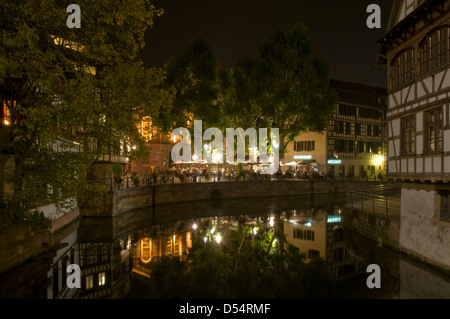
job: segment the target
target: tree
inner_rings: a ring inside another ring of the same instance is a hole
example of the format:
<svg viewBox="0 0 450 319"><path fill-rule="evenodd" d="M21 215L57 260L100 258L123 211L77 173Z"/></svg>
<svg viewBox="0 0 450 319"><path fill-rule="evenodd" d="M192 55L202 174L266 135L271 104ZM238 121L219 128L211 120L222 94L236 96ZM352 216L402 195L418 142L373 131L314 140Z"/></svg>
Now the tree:
<svg viewBox="0 0 450 319"><path fill-rule="evenodd" d="M191 122L195 119L202 119L204 126L215 126L220 120L220 113L218 100L219 90L219 84L218 79L219 73L217 60L209 44L205 38L201 37L197 37L188 44L186 49L174 54L167 62L165 66L167 74L167 82L168 86L176 91L176 95L173 105L172 112L167 114L166 118L169 125L173 128L180 127L185 127L189 121Z"/></svg>
<svg viewBox="0 0 450 319"><path fill-rule="evenodd" d="M9 144L2 146L3 151L14 156L14 172L9 180L13 187L13 193L9 207L9 216L18 219L30 219L37 207L53 203L60 208L74 203L68 199L77 197L83 190L86 180L86 172L104 148L114 148L136 146L136 150L143 150L143 142L138 133L137 124L143 116L150 115L156 119L160 112L165 112L171 101L171 93L163 89L164 73L156 69L144 69L142 62L138 60L137 53L144 45L144 31L153 25L154 18L162 14L162 10L155 8L148 0L116 1L77 1L81 9L81 28L69 29L66 24L67 14L65 5L57 0L32 1L3 1L0 6L2 12L0 46L0 82L2 100L14 100L18 103L8 105L11 116ZM94 139L100 147L88 150L87 144ZM127 145L120 145L119 141L127 141ZM128 155L134 156L132 148Z"/></svg>
<svg viewBox="0 0 450 319"><path fill-rule="evenodd" d="M280 138L280 159L287 145L301 132L310 131L320 132L324 130L327 120L335 101L335 96L329 88L329 69L327 61L317 53L304 25L299 24L287 31L275 31L260 45L258 57L243 56L229 72L222 83L226 83L228 88L221 99L226 113L230 121L239 126L250 127L274 127L279 128Z"/></svg>
<svg viewBox="0 0 450 319"><path fill-rule="evenodd" d="M234 299L315 298L326 298L335 297L335 283L328 271L326 263L323 259L317 258L309 262L305 262L305 254L287 242L275 244L274 238L280 239L280 235L263 229L258 230L257 236L252 232L253 228L241 224L236 231L232 231L218 244L213 240L204 240L204 236L211 234L206 230L200 230L200 234L194 242L187 256L164 256L159 260L149 263L151 277L147 281L147 298L217 298ZM279 249L285 245L285 249Z"/></svg>

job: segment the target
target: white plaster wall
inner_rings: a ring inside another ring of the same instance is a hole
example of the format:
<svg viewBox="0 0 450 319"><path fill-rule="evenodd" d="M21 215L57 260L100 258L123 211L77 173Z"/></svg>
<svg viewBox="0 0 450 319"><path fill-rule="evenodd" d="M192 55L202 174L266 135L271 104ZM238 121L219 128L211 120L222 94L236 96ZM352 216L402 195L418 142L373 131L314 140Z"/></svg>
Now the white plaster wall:
<svg viewBox="0 0 450 319"><path fill-rule="evenodd" d="M449 156L445 156L447 157L444 157L444 173L450 173L450 158Z"/></svg>
<svg viewBox="0 0 450 319"><path fill-rule="evenodd" d="M408 159L408 172L413 173L415 169L415 160L413 159Z"/></svg>
<svg viewBox="0 0 450 319"><path fill-rule="evenodd" d="M429 157L424 159L425 161L425 173L431 173L432 171L432 158Z"/></svg>
<svg viewBox="0 0 450 319"><path fill-rule="evenodd" d="M401 172L403 173L407 173L407 159L401 159Z"/></svg>
<svg viewBox="0 0 450 319"><path fill-rule="evenodd" d="M421 158L416 158L416 172L418 173L422 173L423 171L423 159Z"/></svg>
<svg viewBox="0 0 450 319"><path fill-rule="evenodd" d="M399 136L400 134L400 119L393 119L391 122L392 128L392 132L393 136ZM389 133L391 134L391 130ZM391 136L390 134L389 136Z"/></svg>
<svg viewBox="0 0 450 319"><path fill-rule="evenodd" d="M440 264L450 266L450 223L446 223L439 220L440 199L438 194L434 191L430 191L410 189L402 189L401 198L401 217L399 242L401 246L426 258Z"/></svg>
<svg viewBox="0 0 450 319"><path fill-rule="evenodd" d="M436 157L434 158L433 159L433 169L434 173L442 173L442 161L441 157Z"/></svg>
<svg viewBox="0 0 450 319"><path fill-rule="evenodd" d="M450 152L450 130L444 130L443 134L444 134L443 138L444 138L443 142L444 152Z"/></svg>

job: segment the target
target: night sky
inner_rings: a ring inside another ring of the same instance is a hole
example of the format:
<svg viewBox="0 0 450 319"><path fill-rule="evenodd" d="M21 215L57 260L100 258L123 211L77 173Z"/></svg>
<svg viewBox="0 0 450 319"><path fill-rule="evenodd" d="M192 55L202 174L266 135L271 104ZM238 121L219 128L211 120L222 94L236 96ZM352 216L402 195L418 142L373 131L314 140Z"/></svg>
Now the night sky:
<svg viewBox="0 0 450 319"><path fill-rule="evenodd" d="M158 8L163 8L165 12L163 16L155 19L155 25L146 33L146 46L141 54L146 66L162 66L171 55L184 48L195 36L204 36L211 45L220 65L231 66L244 54L256 55L258 45L276 29L287 30L295 24L301 22L305 24L320 53L328 59L331 67L331 77L339 80L362 83L375 86L386 87L386 67L377 67L376 61L378 48L375 42L384 35L393 0L238 0L154 0L153 4ZM373 3L381 6L381 29L369 29L366 24L366 20L370 13L366 13L367 6Z"/></svg>

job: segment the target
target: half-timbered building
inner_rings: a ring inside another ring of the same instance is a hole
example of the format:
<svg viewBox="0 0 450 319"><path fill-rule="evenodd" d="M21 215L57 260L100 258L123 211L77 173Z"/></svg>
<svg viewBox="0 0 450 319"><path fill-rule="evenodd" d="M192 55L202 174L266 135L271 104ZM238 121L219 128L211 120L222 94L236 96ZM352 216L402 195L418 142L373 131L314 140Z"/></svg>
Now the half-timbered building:
<svg viewBox="0 0 450 319"><path fill-rule="evenodd" d="M385 159L386 155L385 134L386 90L383 88L370 86L364 84L341 81L332 79L329 86L334 90L337 96L337 103L328 117L326 127L323 132L301 132L287 147L284 159L285 163L294 161L306 164L316 163L318 172L328 174L328 176L340 179L349 178L368 179L372 180L384 178L385 172Z"/></svg>
<svg viewBox="0 0 450 319"><path fill-rule="evenodd" d="M404 249L439 266L449 267L450 219L448 202L450 187L447 183L450 179L450 0L397 0L394 1L385 35L379 40L380 50L380 62L387 66L388 80L387 141L388 145L387 174L388 179L403 181L402 196L400 243Z"/></svg>

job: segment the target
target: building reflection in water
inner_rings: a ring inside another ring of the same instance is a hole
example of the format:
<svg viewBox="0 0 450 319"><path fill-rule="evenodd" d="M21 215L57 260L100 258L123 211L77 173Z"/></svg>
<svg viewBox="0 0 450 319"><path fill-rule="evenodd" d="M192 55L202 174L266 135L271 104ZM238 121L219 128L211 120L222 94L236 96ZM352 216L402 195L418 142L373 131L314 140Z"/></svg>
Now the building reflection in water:
<svg viewBox="0 0 450 319"><path fill-rule="evenodd" d="M301 252L305 253L306 261L307 262L314 258L321 258L326 261L330 272L333 278L338 279L348 278L350 276L365 273L368 263L364 262L359 258L349 249L347 249L344 239L344 233L343 216L341 208L335 207L331 214L324 210L311 209L295 210L289 212L284 220L284 233L287 241L291 244L299 248Z"/></svg>
<svg viewBox="0 0 450 319"><path fill-rule="evenodd" d="M149 266L152 261L159 260L160 257L169 255L182 257L188 254L190 249L199 233L200 229L204 230L202 234L204 240L214 240L218 242L227 238L230 231L237 230L239 224L248 226L255 236L259 228L264 228L269 231L277 229L283 233L287 242L295 246L305 254L305 261L309 262L312 258L321 258L326 261L332 278L343 278L355 274L365 273L367 265L351 251L346 249L344 239L344 229L340 208L336 208L332 215L323 209L306 209L292 210L278 214L274 214L263 216L227 216L204 218L198 220L180 221L174 223L169 227L155 226L149 229L139 231L139 239L133 248L133 272L146 277L150 276Z"/></svg>
<svg viewBox="0 0 450 319"><path fill-rule="evenodd" d="M184 221L178 221L173 224L172 227L165 227L161 225L151 227L150 229L145 229L138 231L139 240L133 247L133 267L132 271L137 274L149 277L150 272L149 267L150 262L159 260L161 256L167 256L169 255L182 257L182 256L187 254L192 246L193 238L193 233L189 230L189 226Z"/></svg>
<svg viewBox="0 0 450 319"><path fill-rule="evenodd" d="M250 212L247 201L226 208L210 210L197 208L181 214L178 206L173 207L173 214L165 208L155 219L148 211L133 212L114 218L81 218L77 224L54 237L52 250L43 257L0 275L0 298L46 298L50 299L69 298L121 298L132 295L134 279L150 277L150 263L168 255L186 257L196 240L213 241L225 244L230 233L238 229L239 225L244 225L257 237L260 230L273 231L284 235L286 242L297 247L304 254L306 263L315 258L325 259L331 275L347 290L341 295L359 297L370 290L365 284L368 275L366 271L368 264L377 263L381 268L382 289L377 290L378 295L368 295L377 298L427 297L450 298L450 280L413 262L363 236L350 231L345 225L347 212L339 204L313 205L304 199L296 203L281 200L282 209L270 203L258 206L259 202L250 202L258 208ZM68 264L79 264L81 271L81 289L68 288L66 282L69 275L66 271ZM412 280L420 277L424 280Z"/></svg>

